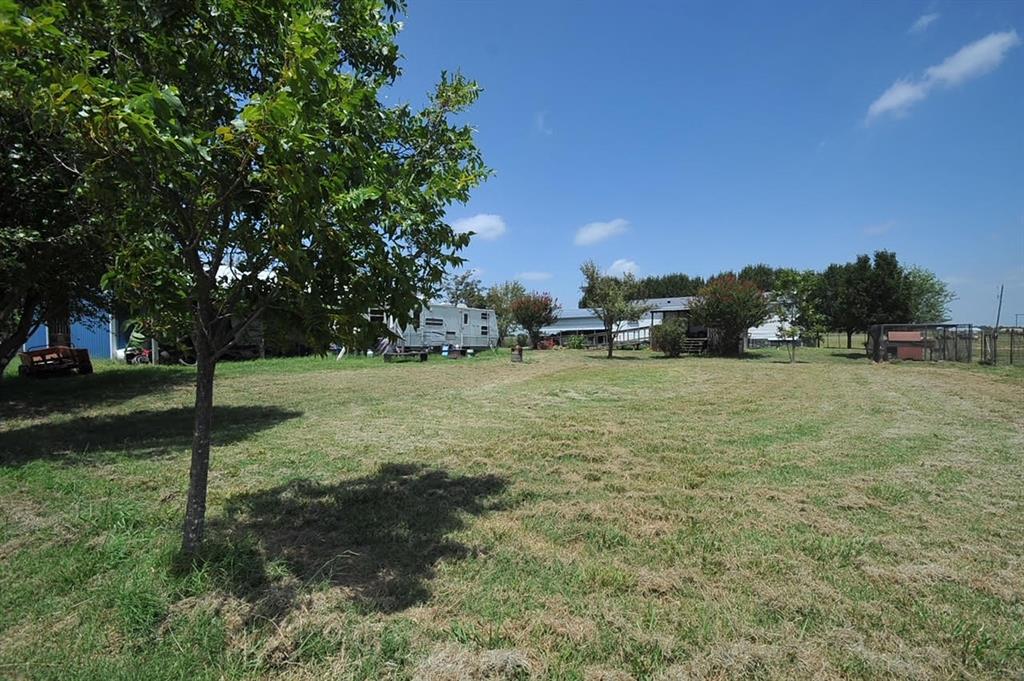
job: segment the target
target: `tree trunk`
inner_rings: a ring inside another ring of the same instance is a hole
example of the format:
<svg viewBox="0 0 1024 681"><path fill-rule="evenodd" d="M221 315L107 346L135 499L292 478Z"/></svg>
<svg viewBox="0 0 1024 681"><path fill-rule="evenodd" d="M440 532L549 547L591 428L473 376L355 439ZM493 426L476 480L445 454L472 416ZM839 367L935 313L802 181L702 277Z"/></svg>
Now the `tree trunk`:
<svg viewBox="0 0 1024 681"><path fill-rule="evenodd" d="M0 379L2 379L7 367L16 355L20 347L25 344L37 327L34 323L36 308L35 297L27 296L24 301L16 328L7 336L0 339Z"/></svg>
<svg viewBox="0 0 1024 681"><path fill-rule="evenodd" d="M213 386L216 363L213 350L208 338L201 331L196 333L195 343L197 372L193 439L188 494L185 512L182 543L182 552L187 555L195 555L201 546L204 532L213 409Z"/></svg>
<svg viewBox="0 0 1024 681"><path fill-rule="evenodd" d="M607 349L608 353L607 356L609 359L613 358L614 340L614 335L610 329L606 329L607 337Z"/></svg>
<svg viewBox="0 0 1024 681"><path fill-rule="evenodd" d="M847 335L847 349L852 349L852 339L853 331L849 330L846 331Z"/></svg>

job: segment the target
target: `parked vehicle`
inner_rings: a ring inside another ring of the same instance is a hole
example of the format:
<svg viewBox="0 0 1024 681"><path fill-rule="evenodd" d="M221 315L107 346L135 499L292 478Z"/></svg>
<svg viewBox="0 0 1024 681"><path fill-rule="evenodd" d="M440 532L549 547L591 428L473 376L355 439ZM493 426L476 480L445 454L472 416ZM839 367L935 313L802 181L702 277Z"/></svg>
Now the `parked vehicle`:
<svg viewBox="0 0 1024 681"><path fill-rule="evenodd" d="M471 349L478 350L494 347L497 342L496 314L493 309L477 308L444 304L436 304L422 309L415 323L407 325L404 329L392 329L399 338L389 342L386 352L441 351L444 346L458 347L461 351ZM371 312L371 321L375 321L375 314Z"/></svg>

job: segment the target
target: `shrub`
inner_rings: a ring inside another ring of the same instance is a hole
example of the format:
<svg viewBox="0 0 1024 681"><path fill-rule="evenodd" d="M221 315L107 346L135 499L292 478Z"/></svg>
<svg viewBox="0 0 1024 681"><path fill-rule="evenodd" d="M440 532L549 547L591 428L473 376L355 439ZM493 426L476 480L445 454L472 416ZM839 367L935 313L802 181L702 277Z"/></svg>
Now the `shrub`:
<svg viewBox="0 0 1024 681"><path fill-rule="evenodd" d="M530 340L528 335L524 333L521 333L516 336L516 345L525 348L530 347Z"/></svg>
<svg viewBox="0 0 1024 681"><path fill-rule="evenodd" d="M673 318L665 321L660 325L653 327L653 338L658 350L662 351L667 357L679 357L683 350L684 342L687 337L688 324L685 318Z"/></svg>
<svg viewBox="0 0 1024 681"><path fill-rule="evenodd" d="M586 342L584 337L580 335L573 335L568 338L565 343L565 347L569 349L580 350L584 349L586 346Z"/></svg>

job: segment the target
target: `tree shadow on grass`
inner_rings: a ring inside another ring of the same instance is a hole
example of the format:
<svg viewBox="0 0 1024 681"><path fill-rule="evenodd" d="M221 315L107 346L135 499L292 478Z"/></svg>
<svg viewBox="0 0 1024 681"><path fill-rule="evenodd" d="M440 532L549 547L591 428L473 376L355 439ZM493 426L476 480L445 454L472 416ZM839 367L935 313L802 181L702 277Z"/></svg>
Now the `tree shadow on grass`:
<svg viewBox="0 0 1024 681"><path fill-rule="evenodd" d="M253 617L266 617L276 622L295 606L298 588L267 575L267 563L281 564L304 585L325 584L342 588L355 603L372 612L397 612L429 598L428 580L433 577L437 561L459 559L471 555L472 549L449 536L464 527L466 514L479 515L502 507L500 496L508 484L498 476L452 476L447 471L418 464L387 464L371 475L330 485L302 478L271 489L237 495L226 501L224 518L210 519L210 534L214 563L227 564L228 589L253 604Z"/></svg>
<svg viewBox="0 0 1024 681"><path fill-rule="evenodd" d="M853 360L867 360L871 358L864 352L849 352L845 353L841 352L834 352L830 354L831 356Z"/></svg>
<svg viewBox="0 0 1024 681"><path fill-rule="evenodd" d="M69 463L93 464L123 458L153 457L180 452L191 445L194 411L192 407L92 417L79 417L62 421L40 423L0 432L0 467L11 467L42 459L61 459ZM262 406L214 406L213 445L223 445L242 440L285 421L301 416L302 412Z"/></svg>
<svg viewBox="0 0 1024 681"><path fill-rule="evenodd" d="M591 354L586 356L589 359L608 360L631 361L642 361L651 358L647 357L643 357L632 355L625 355L625 356L616 354L609 358L606 354L596 355Z"/></svg>
<svg viewBox="0 0 1024 681"><path fill-rule="evenodd" d="M11 377L0 380L0 410L7 418L20 418L43 417L54 412L68 413L85 408L95 408L124 402L138 397L163 391L176 386L193 384L195 380L195 368L180 366L120 366L115 368L104 368L91 375L68 375L43 378Z"/></svg>

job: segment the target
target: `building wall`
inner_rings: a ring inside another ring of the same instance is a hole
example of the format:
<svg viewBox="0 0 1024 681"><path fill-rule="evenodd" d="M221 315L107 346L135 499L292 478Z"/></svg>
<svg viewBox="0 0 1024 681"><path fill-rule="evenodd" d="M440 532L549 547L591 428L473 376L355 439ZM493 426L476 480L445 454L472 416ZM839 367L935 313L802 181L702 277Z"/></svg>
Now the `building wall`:
<svg viewBox="0 0 1024 681"><path fill-rule="evenodd" d="M115 357L115 345L112 341L110 330L110 315L103 314L97 317L83 320L71 324L71 342L74 347L87 349L91 357L97 359L106 359ZM36 349L49 346L48 331L45 324L39 327L29 338L22 349Z"/></svg>

